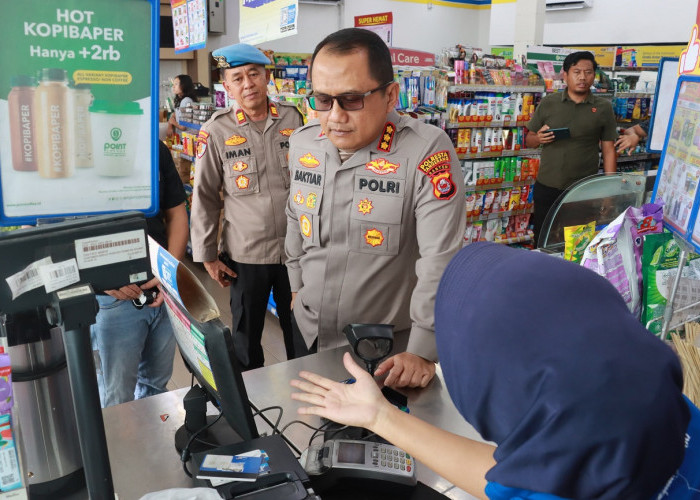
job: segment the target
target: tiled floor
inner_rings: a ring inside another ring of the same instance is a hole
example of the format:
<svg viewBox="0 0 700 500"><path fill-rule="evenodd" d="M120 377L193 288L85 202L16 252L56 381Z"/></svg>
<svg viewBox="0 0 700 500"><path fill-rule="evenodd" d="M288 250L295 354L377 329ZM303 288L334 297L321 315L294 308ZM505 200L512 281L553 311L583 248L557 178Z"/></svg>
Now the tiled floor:
<svg viewBox="0 0 700 500"><path fill-rule="evenodd" d="M220 287L215 281L211 279L201 263L194 263L188 255L183 262L194 274L216 301L220 311L220 318L227 326L231 327L231 315L229 303L229 289ZM263 349L265 354L265 365L270 365L286 360L286 356L282 334L278 320L273 314L268 311L266 317L262 340ZM191 375L182 362L180 354L176 352L172 378L168 385L168 390L173 390L191 386Z"/></svg>

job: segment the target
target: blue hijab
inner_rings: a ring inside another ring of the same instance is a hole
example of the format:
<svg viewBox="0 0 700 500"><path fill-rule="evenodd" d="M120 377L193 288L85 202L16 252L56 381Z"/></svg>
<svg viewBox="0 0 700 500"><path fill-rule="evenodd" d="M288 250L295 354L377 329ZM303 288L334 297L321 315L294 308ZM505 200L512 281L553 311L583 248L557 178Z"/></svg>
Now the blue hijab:
<svg viewBox="0 0 700 500"><path fill-rule="evenodd" d="M459 412L487 440L497 443L496 464L485 476L489 482L563 497L592 499L649 498L661 489L683 461L685 432L689 421L689 409L682 396L682 375L680 363L671 349L643 328L629 312L622 297L607 280L582 267L541 253L514 249L491 243L474 243L461 250L447 266L438 290L435 308L435 322L438 353L447 388Z"/></svg>

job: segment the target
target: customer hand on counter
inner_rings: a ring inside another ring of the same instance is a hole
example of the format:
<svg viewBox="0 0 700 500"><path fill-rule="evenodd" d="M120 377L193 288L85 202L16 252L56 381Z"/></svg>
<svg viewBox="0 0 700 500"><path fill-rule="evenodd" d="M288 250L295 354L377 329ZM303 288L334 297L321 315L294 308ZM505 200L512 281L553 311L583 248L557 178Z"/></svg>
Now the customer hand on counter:
<svg viewBox="0 0 700 500"><path fill-rule="evenodd" d="M382 362L377 368L375 375L380 376L389 373L384 381L385 385L393 387L401 387L422 388L426 387L435 374L435 363L420 356L407 352L402 352L391 357Z"/></svg>

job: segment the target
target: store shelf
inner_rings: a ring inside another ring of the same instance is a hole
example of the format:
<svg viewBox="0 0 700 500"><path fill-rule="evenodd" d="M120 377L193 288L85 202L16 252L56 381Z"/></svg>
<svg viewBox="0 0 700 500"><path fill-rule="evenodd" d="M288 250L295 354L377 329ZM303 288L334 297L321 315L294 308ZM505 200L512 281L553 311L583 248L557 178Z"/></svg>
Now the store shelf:
<svg viewBox="0 0 700 500"><path fill-rule="evenodd" d="M184 160L194 161L194 156L189 156L191 155L186 154L181 151L177 149L173 149L173 152L176 153Z"/></svg>
<svg viewBox="0 0 700 500"><path fill-rule="evenodd" d="M650 160L660 159L661 154L657 153L651 153L646 152L642 153L636 153L629 155L621 155L616 158L618 163L628 162L632 162Z"/></svg>
<svg viewBox="0 0 700 500"><path fill-rule="evenodd" d="M504 244L510 244L523 243L530 242L534 240L534 236L531 232L526 235L507 238L500 238L496 237L494 241L495 243Z"/></svg>
<svg viewBox="0 0 700 500"><path fill-rule="evenodd" d="M183 121L180 121L180 124L190 129L196 130L199 131L202 125Z"/></svg>
<svg viewBox="0 0 700 500"><path fill-rule="evenodd" d="M491 184L485 184L469 185L465 186L465 192L468 193L476 191L488 190L503 189L515 187L521 187L527 185L533 185L535 181L534 179L529 179L525 180L511 181L502 182Z"/></svg>
<svg viewBox="0 0 700 500"><path fill-rule="evenodd" d="M493 158L503 157L522 156L537 156L541 153L539 148L537 149L525 149L490 152L468 153L463 152L461 154L458 148L458 159L470 159Z"/></svg>
<svg viewBox="0 0 700 500"><path fill-rule="evenodd" d="M511 120L505 121L501 120L495 121L497 120L486 121L488 120L473 122L475 121L463 122L448 122L444 125L446 129L475 128L490 128L513 127L524 126L529 120L529 115L519 120Z"/></svg>
<svg viewBox="0 0 700 500"><path fill-rule="evenodd" d="M650 118L647 118L643 119L618 119L617 118L616 123L620 125L624 125L626 126L622 128L628 128L641 123L648 122Z"/></svg>
<svg viewBox="0 0 700 500"><path fill-rule="evenodd" d="M537 86L519 85L499 85L477 84L464 84L460 85L453 85L448 87L448 93L453 92L465 91L474 92L489 92L506 93L521 92L540 93L545 91L545 87L542 85Z"/></svg>
<svg viewBox="0 0 700 500"><path fill-rule="evenodd" d="M653 97L654 93L645 92L639 91L627 91L623 92L618 92L614 95L617 97L624 98L651 97Z"/></svg>
<svg viewBox="0 0 700 500"><path fill-rule="evenodd" d="M484 221L491 220L499 218L508 217L516 215L530 214L534 212L534 208L527 208L525 209L514 210L508 211L496 212L488 214L484 214L477 216L468 216L466 220L467 223L472 222Z"/></svg>
<svg viewBox="0 0 700 500"><path fill-rule="evenodd" d="M633 66L635 67L629 66L617 66L613 68L601 68L606 69L610 71L619 72L630 72L653 71L658 71L658 66Z"/></svg>

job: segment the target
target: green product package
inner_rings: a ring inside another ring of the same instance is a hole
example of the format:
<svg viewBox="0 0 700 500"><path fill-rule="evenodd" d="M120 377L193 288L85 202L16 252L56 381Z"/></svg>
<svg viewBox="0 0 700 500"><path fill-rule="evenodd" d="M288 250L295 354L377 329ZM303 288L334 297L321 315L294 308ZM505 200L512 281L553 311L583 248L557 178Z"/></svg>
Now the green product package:
<svg viewBox="0 0 700 500"><path fill-rule="evenodd" d="M580 263L585 250L595 235L595 221L590 222L582 225L568 226L564 228L565 240L565 244L564 259L570 261Z"/></svg>
<svg viewBox="0 0 700 500"><path fill-rule="evenodd" d="M645 235L642 258L643 280L643 288L642 323L651 333L658 335L661 331L665 309L677 272L681 250L670 232ZM693 297L700 288L700 255L693 253L689 253L681 278L674 305L676 310L695 301ZM674 312L671 321L671 325L681 323L700 314L700 306L695 306L682 312Z"/></svg>

